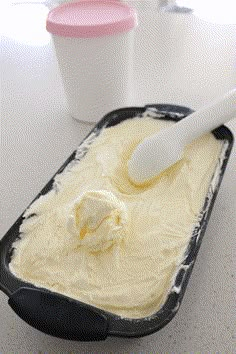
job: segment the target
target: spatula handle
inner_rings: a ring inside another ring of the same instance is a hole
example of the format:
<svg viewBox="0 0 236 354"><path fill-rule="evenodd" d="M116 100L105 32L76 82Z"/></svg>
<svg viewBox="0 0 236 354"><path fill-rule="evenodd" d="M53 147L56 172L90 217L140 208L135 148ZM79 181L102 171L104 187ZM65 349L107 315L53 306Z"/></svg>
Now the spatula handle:
<svg viewBox="0 0 236 354"><path fill-rule="evenodd" d="M236 89L233 89L216 102L197 111L193 113L183 120L168 129L169 136L171 136L171 128L173 131L173 133L184 146L189 143L196 138L216 128L226 122L236 117Z"/></svg>

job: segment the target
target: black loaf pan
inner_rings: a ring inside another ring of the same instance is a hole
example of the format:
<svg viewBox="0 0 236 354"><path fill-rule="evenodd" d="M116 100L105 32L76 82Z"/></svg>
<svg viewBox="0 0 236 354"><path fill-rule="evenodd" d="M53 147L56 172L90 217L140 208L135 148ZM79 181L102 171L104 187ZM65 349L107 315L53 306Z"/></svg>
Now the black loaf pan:
<svg viewBox="0 0 236 354"><path fill-rule="evenodd" d="M43 288L38 288L15 277L10 271L8 265L10 261L12 252L12 243L19 237L19 228L23 219L23 213L2 239L0 245L0 289L9 297L8 303L18 316L30 325L41 331L50 335L66 339L84 341L104 340L107 336L128 337L141 337L157 331L166 325L175 315L181 302L206 228L217 193L229 158L233 143L233 135L224 125L212 131L216 138L223 140L223 151L218 163L219 168L215 171L214 180L214 185L210 185L203 209L200 214L200 223L195 229L189 243L182 265L178 271L165 303L159 311L148 317L139 319L122 318L113 314ZM192 113L191 109L180 106L164 104L151 104L144 107L123 108L109 113L99 122L85 140L94 132L97 136L102 128L116 125L129 118L141 115L148 109L154 113L160 119L172 120L177 121ZM75 158L80 159L75 150L55 175L61 172ZM49 191L53 185L54 176L47 184L35 199ZM85 150L82 155L86 154Z"/></svg>

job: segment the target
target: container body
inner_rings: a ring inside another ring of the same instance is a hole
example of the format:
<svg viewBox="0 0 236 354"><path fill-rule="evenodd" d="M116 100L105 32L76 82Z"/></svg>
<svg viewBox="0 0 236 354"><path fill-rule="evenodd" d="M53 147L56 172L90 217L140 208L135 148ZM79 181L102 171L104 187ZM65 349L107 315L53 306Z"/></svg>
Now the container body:
<svg viewBox="0 0 236 354"><path fill-rule="evenodd" d="M206 229L211 213L229 158L233 144L233 135L224 125L213 131L214 136L222 142L222 149L216 169L208 190L203 207L199 215L199 224L194 229L183 261L177 273L165 303L158 311L147 317L138 319L124 318L119 316L49 290L37 287L14 276L9 267L13 250L13 244L20 236L20 226L23 221L23 213L0 241L0 289L9 297L8 303L18 316L30 325L39 330L50 335L66 339L84 341L104 340L107 336L126 337L141 337L156 332L166 325L175 315L179 309ZM55 176L60 173L74 160L80 161L86 154L90 146L104 128L114 126L128 119L141 116L147 109L155 113L158 119L179 121L194 111L186 107L167 104L152 104L144 107L132 107L120 109L109 113L97 124L79 146L77 150L72 153L61 167L40 192L34 200L52 190Z"/></svg>
<svg viewBox="0 0 236 354"><path fill-rule="evenodd" d="M63 83L68 103L69 111L72 117L82 121L91 122L97 122L107 111L116 109L123 106L127 106L131 103L132 95L133 51L134 30L121 33L110 36L106 36L94 38L71 38L52 35Z"/></svg>

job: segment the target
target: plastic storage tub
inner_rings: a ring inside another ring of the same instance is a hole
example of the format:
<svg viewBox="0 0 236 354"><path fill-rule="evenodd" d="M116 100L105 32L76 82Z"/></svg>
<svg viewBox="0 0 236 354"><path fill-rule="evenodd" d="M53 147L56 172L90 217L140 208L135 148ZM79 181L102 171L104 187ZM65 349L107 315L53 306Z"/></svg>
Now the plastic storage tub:
<svg viewBox="0 0 236 354"><path fill-rule="evenodd" d="M191 274L196 258L211 212L229 158L233 143L233 135L224 125L212 131L216 138L223 141L221 154L201 212L199 226L194 229L182 264L178 271L165 303L158 311L150 316L139 319L122 318L116 315L48 290L43 288L38 288L15 277L10 271L8 265L10 261L12 252L12 244L19 236L19 228L23 219L23 213L2 239L0 243L0 289L9 297L8 302L12 309L26 322L37 329L51 335L65 339L86 341L103 340L108 336L127 337L138 337L147 335L157 331L166 325L174 316L178 310ZM119 109L108 114L95 126L91 132L65 162L55 175L60 172L74 159L81 160L88 150L88 142L92 143L91 135L97 137L102 128L115 125L126 119L140 115L147 110L154 112L158 119L164 119L178 121L192 112L189 108L179 106L162 104L153 104L143 107L135 107ZM48 192L53 187L54 175L36 198Z"/></svg>

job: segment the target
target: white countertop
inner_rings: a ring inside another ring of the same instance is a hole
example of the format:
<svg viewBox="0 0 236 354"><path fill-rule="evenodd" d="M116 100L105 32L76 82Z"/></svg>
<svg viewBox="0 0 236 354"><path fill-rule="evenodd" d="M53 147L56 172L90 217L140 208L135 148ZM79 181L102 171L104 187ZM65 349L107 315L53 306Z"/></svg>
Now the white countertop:
<svg viewBox="0 0 236 354"><path fill-rule="evenodd" d="M2 79L1 142L1 207L0 238L3 235L89 131L91 126L74 121L67 113L65 99L56 61L50 39L42 26L47 10L42 4L26 4L17 6L17 10L11 9L15 15L15 28L5 25L5 35L2 41L2 54L1 75ZM236 178L235 174L236 156L234 147L189 284L179 311L175 318L161 331L147 337L136 339L110 338L103 342L85 343L66 341L48 336L30 327L14 314L8 305L6 296L0 292L0 353L7 354L11 353L24 354L32 352L63 353L179 353L233 353L233 319L231 314L233 306L233 285L235 278L233 263L233 250L235 246L236 223L235 219L236 205ZM235 86L236 82L236 51L235 40L236 26L211 24L198 19L192 15L158 14L153 11L142 9L137 38L135 58L135 88L133 104L142 105L146 103L170 103L183 104L196 109ZM34 20L29 16L25 15L22 21L23 10L35 11L37 5L40 16ZM236 135L236 120L227 125ZM21 30L17 27L17 20L24 23ZM149 15L149 26L142 26Z"/></svg>

